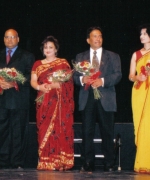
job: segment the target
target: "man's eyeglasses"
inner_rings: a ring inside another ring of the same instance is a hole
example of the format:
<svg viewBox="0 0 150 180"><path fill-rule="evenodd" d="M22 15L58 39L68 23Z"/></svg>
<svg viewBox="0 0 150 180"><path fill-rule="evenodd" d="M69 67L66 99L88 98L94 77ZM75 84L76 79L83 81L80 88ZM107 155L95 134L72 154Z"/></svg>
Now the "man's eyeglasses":
<svg viewBox="0 0 150 180"><path fill-rule="evenodd" d="M17 36L4 36L5 39L13 39L17 38Z"/></svg>

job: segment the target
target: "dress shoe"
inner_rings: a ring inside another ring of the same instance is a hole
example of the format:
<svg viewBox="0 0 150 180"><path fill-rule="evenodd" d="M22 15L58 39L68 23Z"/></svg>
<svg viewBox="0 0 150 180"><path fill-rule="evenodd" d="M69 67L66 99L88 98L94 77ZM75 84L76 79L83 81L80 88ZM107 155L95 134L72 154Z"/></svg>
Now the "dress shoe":
<svg viewBox="0 0 150 180"><path fill-rule="evenodd" d="M18 165L17 170L23 170L23 169L20 165L19 167Z"/></svg>
<svg viewBox="0 0 150 180"><path fill-rule="evenodd" d="M114 171L114 167L112 166L104 166L104 171L106 172L110 172Z"/></svg>
<svg viewBox="0 0 150 180"><path fill-rule="evenodd" d="M20 166L13 166L12 168L20 171L24 169Z"/></svg>
<svg viewBox="0 0 150 180"><path fill-rule="evenodd" d="M92 174L92 169L90 165L88 164L90 163L86 163L85 165L81 167L80 172L81 173L85 173Z"/></svg>

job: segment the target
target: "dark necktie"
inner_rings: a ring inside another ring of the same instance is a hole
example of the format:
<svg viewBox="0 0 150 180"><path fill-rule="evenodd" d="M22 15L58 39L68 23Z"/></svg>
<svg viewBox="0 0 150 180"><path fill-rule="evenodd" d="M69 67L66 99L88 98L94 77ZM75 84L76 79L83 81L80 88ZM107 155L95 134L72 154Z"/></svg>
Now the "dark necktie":
<svg viewBox="0 0 150 180"><path fill-rule="evenodd" d="M7 65L8 64L11 58L11 54L12 50L9 49L7 52L6 61Z"/></svg>
<svg viewBox="0 0 150 180"><path fill-rule="evenodd" d="M96 56L97 52L95 50L93 53L93 57L92 64L95 70L98 71L99 71L99 61L97 55Z"/></svg>

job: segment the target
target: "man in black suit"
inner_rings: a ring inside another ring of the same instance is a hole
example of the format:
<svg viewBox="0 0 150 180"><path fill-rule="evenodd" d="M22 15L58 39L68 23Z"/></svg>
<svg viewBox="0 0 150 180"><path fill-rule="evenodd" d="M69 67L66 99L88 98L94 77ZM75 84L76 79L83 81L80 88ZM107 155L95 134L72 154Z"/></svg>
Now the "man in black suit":
<svg viewBox="0 0 150 180"><path fill-rule="evenodd" d="M18 168L23 167L25 158L27 143L28 124L29 116L29 107L30 85L30 79L31 69L34 62L34 56L33 54L21 49L18 47L19 39L17 31L13 29L9 29L5 32L4 39L4 43L6 48L0 51L0 68L14 68L23 74L27 80L24 84L18 84L19 89L18 91L14 88L14 84L10 82L6 82L5 80L0 80L0 86L3 90L3 94L0 97L0 168ZM6 62L6 58L8 55L8 50L11 50L10 55L11 58L9 62Z"/></svg>
<svg viewBox="0 0 150 180"><path fill-rule="evenodd" d="M102 149L104 156L104 171L112 171L113 169L114 156L113 151L113 135L114 117L114 113L116 110L116 99L115 86L120 80L122 76L120 59L119 55L113 52L106 50L102 47L103 38L102 37L102 31L100 27L92 27L87 30L87 42L90 46L90 50L81 53L77 55L75 61L77 62L81 62L85 60L89 61L92 64L94 54L96 53L96 57L98 61L98 65L95 65L101 73L99 77L95 80L91 81L90 76L86 76L79 72L75 72L73 77L75 84L80 86L79 97L79 109L82 115L82 123L83 143L82 141L83 147L83 152L82 156L83 160L83 165L81 168L81 172L87 172L91 173L93 169L94 165L94 159L95 155L93 146L93 141L95 130L95 126L96 118L98 121L101 135L102 139ZM101 93L101 99L94 99L93 88L98 88ZM85 90L85 84L90 83L88 82L93 82L92 83L88 90Z"/></svg>

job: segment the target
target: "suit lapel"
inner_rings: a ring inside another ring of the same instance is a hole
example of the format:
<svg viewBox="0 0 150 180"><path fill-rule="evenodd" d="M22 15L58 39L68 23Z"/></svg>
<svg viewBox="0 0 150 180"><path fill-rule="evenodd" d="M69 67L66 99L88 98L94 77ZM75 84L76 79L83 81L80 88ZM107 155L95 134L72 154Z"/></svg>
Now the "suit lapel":
<svg viewBox="0 0 150 180"><path fill-rule="evenodd" d="M18 61L20 58L22 53L21 52L19 48L18 47L11 58L10 63L9 61L8 65L13 63L14 61Z"/></svg>
<svg viewBox="0 0 150 180"><path fill-rule="evenodd" d="M6 49L3 49L0 53L0 68L6 67L7 66L6 61Z"/></svg>
<svg viewBox="0 0 150 180"><path fill-rule="evenodd" d="M86 51L84 57L83 61L84 60L85 60L89 62L90 62L90 51Z"/></svg>
<svg viewBox="0 0 150 180"><path fill-rule="evenodd" d="M107 62L107 55L105 49L102 49L102 54L100 66L100 71L102 72L104 67L106 66Z"/></svg>

